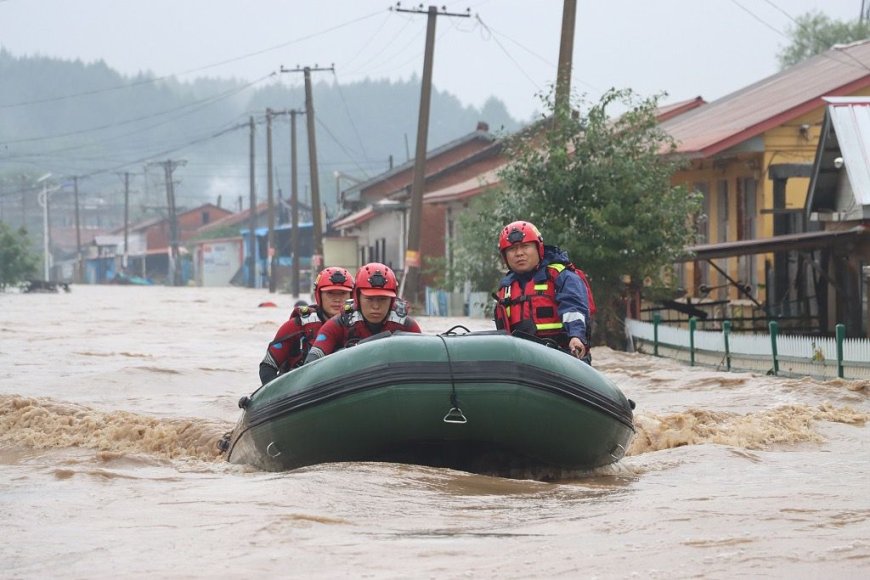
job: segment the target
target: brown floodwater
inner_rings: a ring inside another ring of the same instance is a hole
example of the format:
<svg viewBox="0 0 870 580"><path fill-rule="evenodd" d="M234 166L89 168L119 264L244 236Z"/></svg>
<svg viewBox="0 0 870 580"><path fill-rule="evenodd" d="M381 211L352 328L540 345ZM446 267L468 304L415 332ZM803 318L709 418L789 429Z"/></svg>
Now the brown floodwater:
<svg viewBox="0 0 870 580"><path fill-rule="evenodd" d="M292 306L292 297L258 290L149 287L74 286L69 294L0 294L0 576L14 578L213 577L396 578L730 578L743 576L787 578L870 578L870 439L868 433L870 382L782 378L688 367L667 360L594 348L595 365L636 402L636 436L626 457L614 466L553 483L492 477L418 466L369 463L324 464L284 473L268 473L224 462L216 443L238 418L237 400L258 386L257 369L267 343ZM492 327L486 320L418 317L425 332L441 333L457 323L476 331ZM280 308L258 308L267 299Z"/></svg>

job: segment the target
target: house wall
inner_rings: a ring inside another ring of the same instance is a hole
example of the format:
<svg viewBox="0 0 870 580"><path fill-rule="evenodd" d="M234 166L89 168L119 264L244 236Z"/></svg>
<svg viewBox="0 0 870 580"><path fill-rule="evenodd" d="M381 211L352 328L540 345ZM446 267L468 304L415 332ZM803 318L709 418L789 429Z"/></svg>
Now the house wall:
<svg viewBox="0 0 870 580"><path fill-rule="evenodd" d="M764 195L761 181L762 153L747 152L721 158L694 161L688 169L676 173L671 183L681 185L704 194L703 212L702 216L691 216L700 237L697 243L715 243L757 238L764 235L760 211L764 203ZM720 300L745 298L727 281L725 277L705 262L687 263L678 269L679 285L687 289L690 296L700 300ZM764 260L748 256L718 259L713 262L733 279L751 287L753 295L761 302L764 298Z"/></svg>
<svg viewBox="0 0 870 580"><path fill-rule="evenodd" d="M241 267L243 258L242 238L210 241L198 243L195 250L197 268L195 274L198 284L205 287L222 286L230 286L233 277Z"/></svg>
<svg viewBox="0 0 870 580"><path fill-rule="evenodd" d="M468 200L464 199L447 202L424 202L424 209L431 207L439 207L443 210L437 214L433 213L425 219L433 221L438 218L440 225L438 230L432 229L431 239L421 244L427 251L425 257L433 256L442 258L446 257L449 265L451 258L451 244L459 236L458 218L459 214L468 211ZM504 164L504 157L500 154L483 159L450 173L446 178L440 179L429 187L428 191L437 191L482 175Z"/></svg>
<svg viewBox="0 0 870 580"><path fill-rule="evenodd" d="M179 237L180 241L185 241L191 238L199 228L232 214L232 212L225 209L210 205L206 205L177 215L179 231Z"/></svg>
<svg viewBox="0 0 870 580"><path fill-rule="evenodd" d="M364 264L378 259L395 270L402 268L405 247L403 242L406 238L406 212L402 210L380 213L357 228L345 230L345 236L356 236L358 249L358 255L357 260L359 264Z"/></svg>
<svg viewBox="0 0 870 580"><path fill-rule="evenodd" d="M707 235L699 243L712 243L774 236L774 181L769 178L768 167L777 164L813 164L825 108L821 106L809 113L765 132L760 139L737 147L714 158L693 161L690 168L675 174L672 184L681 184L696 190L706 188L707 219L697 227ZM715 262L734 279L750 284L758 301L763 303L766 299L766 278L773 256L763 255L720 259ZM682 268L681 284L693 298L740 300L743 296L733 287L717 288L705 294L699 289L702 284L711 287L725 285L725 278L705 264L691 263ZM791 220L796 231L805 231L802 215L810 178L791 177L787 180L785 196L785 209L796 211ZM755 204L750 201L753 181L755 185ZM740 148L760 150L740 152Z"/></svg>
<svg viewBox="0 0 870 580"><path fill-rule="evenodd" d="M208 204L201 207L178 214L179 241L183 242L193 237L199 228L232 214L231 211ZM167 218L146 228L144 235L147 242L147 247L151 250L165 248L170 245L170 226Z"/></svg>

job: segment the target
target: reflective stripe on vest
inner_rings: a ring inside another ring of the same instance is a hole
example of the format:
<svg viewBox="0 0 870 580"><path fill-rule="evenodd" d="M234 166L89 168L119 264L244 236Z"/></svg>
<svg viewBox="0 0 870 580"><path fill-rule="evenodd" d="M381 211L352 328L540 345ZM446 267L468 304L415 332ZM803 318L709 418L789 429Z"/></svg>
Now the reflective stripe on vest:
<svg viewBox="0 0 870 580"><path fill-rule="evenodd" d="M533 295L525 295L519 300L529 303L530 316L535 323L536 331L561 331L564 327L563 320L556 320L550 319L545 322L536 322L537 308L541 306L540 301L546 295L554 311L558 308L555 298L555 289L552 278L548 275L546 282L532 284ZM518 321L513 321L511 315L511 301L512 287L515 282L519 285L519 281L513 281L509 286L503 286L502 300L506 328L511 329ZM566 267L561 264L548 265L557 275ZM517 306L522 307L518 301Z"/></svg>

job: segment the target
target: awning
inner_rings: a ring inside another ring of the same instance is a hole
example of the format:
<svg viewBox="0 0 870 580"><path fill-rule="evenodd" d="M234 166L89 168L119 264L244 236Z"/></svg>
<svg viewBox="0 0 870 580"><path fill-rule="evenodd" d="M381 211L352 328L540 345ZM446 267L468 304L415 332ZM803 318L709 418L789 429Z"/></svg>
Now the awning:
<svg viewBox="0 0 870 580"><path fill-rule="evenodd" d="M865 226L857 226L847 230L810 232L797 234L791 234L759 239L698 245L687 248L691 254L683 257L680 261L686 262L784 251L813 250L832 246L838 244L856 241L870 234L870 230Z"/></svg>

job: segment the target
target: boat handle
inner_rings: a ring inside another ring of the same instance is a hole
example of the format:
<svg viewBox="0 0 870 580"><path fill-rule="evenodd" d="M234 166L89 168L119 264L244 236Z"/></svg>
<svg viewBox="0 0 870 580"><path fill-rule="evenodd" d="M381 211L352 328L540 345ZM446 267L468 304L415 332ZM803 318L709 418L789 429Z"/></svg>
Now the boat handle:
<svg viewBox="0 0 870 580"><path fill-rule="evenodd" d="M625 456L626 451L624 446L620 444L616 444L616 445L611 453L610 451L610 455L614 460L618 461ZM615 453L614 452L618 450L622 451L619 455L619 456L613 454Z"/></svg>
<svg viewBox="0 0 870 580"><path fill-rule="evenodd" d="M281 455L281 451L276 448L274 441L269 443L266 449L267 456L268 454L270 458L275 458Z"/></svg>
<svg viewBox="0 0 870 580"><path fill-rule="evenodd" d="M463 424L467 423L467 419L462 412L458 407L452 407L444 417L443 421L447 423Z"/></svg>

